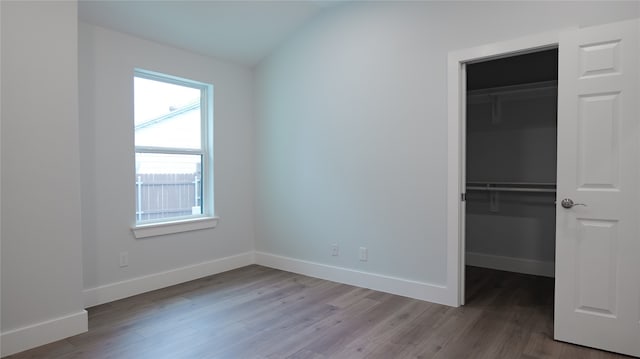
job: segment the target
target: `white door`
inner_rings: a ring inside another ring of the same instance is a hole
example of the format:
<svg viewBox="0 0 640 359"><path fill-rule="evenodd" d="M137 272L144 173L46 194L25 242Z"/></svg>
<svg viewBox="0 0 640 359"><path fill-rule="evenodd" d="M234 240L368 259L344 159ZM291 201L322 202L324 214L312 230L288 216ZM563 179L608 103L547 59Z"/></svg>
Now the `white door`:
<svg viewBox="0 0 640 359"><path fill-rule="evenodd" d="M640 141L640 58L640 21L634 20L571 31L561 36L559 50L558 138L556 269L554 335L559 340L636 356L640 356ZM581 204L565 209L560 202L566 198Z"/></svg>

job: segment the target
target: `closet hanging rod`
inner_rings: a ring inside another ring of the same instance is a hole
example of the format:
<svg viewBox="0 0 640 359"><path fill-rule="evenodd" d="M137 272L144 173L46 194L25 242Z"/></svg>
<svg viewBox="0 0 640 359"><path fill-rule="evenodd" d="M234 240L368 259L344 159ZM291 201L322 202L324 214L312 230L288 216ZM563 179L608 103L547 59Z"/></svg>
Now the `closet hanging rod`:
<svg viewBox="0 0 640 359"><path fill-rule="evenodd" d="M475 181L468 181L466 185L479 186L517 186L536 187L540 186L541 187L548 187L552 186L555 187L556 183L531 182L497 182Z"/></svg>
<svg viewBox="0 0 640 359"><path fill-rule="evenodd" d="M501 86L485 88L468 91L468 96L497 95L502 94L511 94L525 92L538 91L542 91L552 89L557 89L558 85L558 81L552 80L554 81L546 81L526 84L514 85Z"/></svg>
<svg viewBox="0 0 640 359"><path fill-rule="evenodd" d="M546 188L541 188L519 187L501 187L493 186L495 187L483 186L467 186L466 188L467 190L490 191L513 192L537 192L552 193L556 193L556 189Z"/></svg>

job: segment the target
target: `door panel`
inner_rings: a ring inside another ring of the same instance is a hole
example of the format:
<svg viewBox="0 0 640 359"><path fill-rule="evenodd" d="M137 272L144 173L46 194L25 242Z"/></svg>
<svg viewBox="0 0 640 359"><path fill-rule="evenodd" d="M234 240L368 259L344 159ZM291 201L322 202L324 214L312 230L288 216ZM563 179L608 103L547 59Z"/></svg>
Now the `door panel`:
<svg viewBox="0 0 640 359"><path fill-rule="evenodd" d="M615 286L616 282L617 255L616 251L617 243L617 221L606 221L582 220L578 219L579 227L576 252L578 259L575 270L576 278L577 311L610 317L615 317L616 290Z"/></svg>
<svg viewBox="0 0 640 359"><path fill-rule="evenodd" d="M634 20L566 32L561 38L559 58L557 219L556 248L556 281L554 335L556 339L631 355L640 356L640 239L639 235L640 209L640 146L640 112L637 107L640 100L639 54L640 50L639 21ZM577 205L567 210L559 204L564 197L587 206Z"/></svg>
<svg viewBox="0 0 640 359"><path fill-rule="evenodd" d="M619 135L616 111L618 94L601 94L592 96L580 96L578 123L580 130L578 144L580 186L581 190L588 189L617 188L619 150L618 146L619 140ZM594 162L593 158L602 158L602 161Z"/></svg>
<svg viewBox="0 0 640 359"><path fill-rule="evenodd" d="M620 40L607 41L609 42L580 45L580 53L582 73L580 75L582 79L592 76L596 76L620 73L620 60L619 58Z"/></svg>

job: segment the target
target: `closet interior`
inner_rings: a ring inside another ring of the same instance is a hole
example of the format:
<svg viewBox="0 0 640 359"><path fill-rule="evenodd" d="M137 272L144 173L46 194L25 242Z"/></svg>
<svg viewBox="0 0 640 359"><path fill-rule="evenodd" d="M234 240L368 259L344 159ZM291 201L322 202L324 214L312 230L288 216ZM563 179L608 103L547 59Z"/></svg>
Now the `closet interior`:
<svg viewBox="0 0 640 359"><path fill-rule="evenodd" d="M466 126L466 182L465 245L467 265L550 277L554 274L555 240L555 203L556 183L558 50L552 49L467 65Z"/></svg>

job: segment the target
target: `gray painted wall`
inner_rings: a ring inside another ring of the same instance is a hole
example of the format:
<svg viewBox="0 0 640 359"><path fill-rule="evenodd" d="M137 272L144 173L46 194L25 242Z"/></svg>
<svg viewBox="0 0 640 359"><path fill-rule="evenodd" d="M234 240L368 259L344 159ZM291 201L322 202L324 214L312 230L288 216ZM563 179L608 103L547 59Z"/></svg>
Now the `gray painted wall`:
<svg viewBox="0 0 640 359"><path fill-rule="evenodd" d="M79 33L80 89L80 139L82 182L82 215L84 287L88 289L242 253L253 250L253 153L253 73L246 67L223 62L102 28L80 23ZM135 201L133 101L133 72L135 67L207 83L214 84L214 167L215 209L220 221L216 228L188 232L136 240L130 230L135 221ZM119 268L120 252L129 252L129 267Z"/></svg>
<svg viewBox="0 0 640 359"><path fill-rule="evenodd" d="M77 6L75 2L2 2L2 136L1 140L2 192L2 270L2 320L1 325L3 333L35 324L83 312L82 279L81 205L78 131Z"/></svg>
<svg viewBox="0 0 640 359"><path fill-rule="evenodd" d="M261 251L298 259L436 284L444 284L446 280L447 96L447 55L451 51L573 26L585 26L636 17L640 14L638 2L365 2L338 6L304 28L261 64L257 70L257 160L256 248ZM359 246L369 247L369 262L358 261ZM341 255L336 258L330 255L330 243L339 243Z"/></svg>

